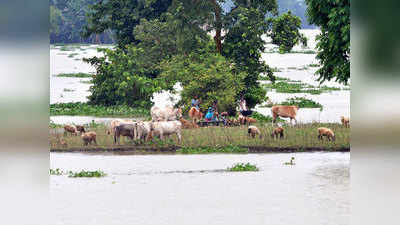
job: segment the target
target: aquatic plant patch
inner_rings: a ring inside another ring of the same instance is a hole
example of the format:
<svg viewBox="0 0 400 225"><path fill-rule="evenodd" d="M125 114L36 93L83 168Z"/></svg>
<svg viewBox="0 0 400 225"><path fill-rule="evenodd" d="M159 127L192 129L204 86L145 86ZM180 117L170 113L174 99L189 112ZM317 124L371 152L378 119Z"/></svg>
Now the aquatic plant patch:
<svg viewBox="0 0 400 225"><path fill-rule="evenodd" d="M63 175L64 173L61 169L57 168L55 169L50 169L50 175Z"/></svg>
<svg viewBox="0 0 400 225"><path fill-rule="evenodd" d="M75 172L69 171L68 173L68 177L76 178L81 177L103 177L107 175L107 174L102 171L99 170L95 171L85 171L83 170L79 172Z"/></svg>
<svg viewBox="0 0 400 225"><path fill-rule="evenodd" d="M296 105L300 107L298 108L320 108L321 110L323 109L323 105L314 101L313 100L302 97L295 97L293 98L289 98L286 100L278 104L283 105Z"/></svg>
<svg viewBox="0 0 400 225"><path fill-rule="evenodd" d="M237 163L232 166L233 167L228 167L227 170L229 171L236 172L253 171L259 171L259 168L255 165L248 163L244 164L246 163Z"/></svg>
<svg viewBox="0 0 400 225"><path fill-rule="evenodd" d="M93 77L93 75L88 73L61 73L53 76L60 77L67 77L82 78L89 78Z"/></svg>
<svg viewBox="0 0 400 225"><path fill-rule="evenodd" d="M65 88L62 90L65 92L74 92L76 90Z"/></svg>

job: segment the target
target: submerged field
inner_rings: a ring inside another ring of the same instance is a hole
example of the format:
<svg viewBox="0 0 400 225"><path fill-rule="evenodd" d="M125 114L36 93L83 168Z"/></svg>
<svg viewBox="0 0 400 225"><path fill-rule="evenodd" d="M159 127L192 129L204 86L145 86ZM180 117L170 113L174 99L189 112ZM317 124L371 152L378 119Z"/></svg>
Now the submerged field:
<svg viewBox="0 0 400 225"><path fill-rule="evenodd" d="M246 152L249 150L239 148L254 147L265 149L265 151L272 150L276 151L283 150L299 151L312 150L349 150L350 146L350 128L346 128L338 124L325 124L314 123L310 124L301 124L293 126L285 126L285 139L274 139L270 136L273 129L270 124L257 124L261 132L261 138L257 137L253 139L248 136L247 130L247 126L237 127L213 127L193 129L186 129L182 131L182 143L178 143L176 135L172 135L171 138L161 141L156 139L154 142L136 143L125 137L121 137L120 145L114 144L113 136L106 134L108 127L100 125L95 127L89 129L97 133L97 145L88 146L84 146L80 136L65 135L62 128L55 128L50 130L50 144L51 150L83 150L81 151L97 149L97 150L128 149L141 149L139 150L170 148L174 149L182 147L183 150L177 152L184 153L199 153L222 152ZM331 128L335 132L336 138L336 142L330 142L326 140L320 141L317 137L318 133L317 128L322 126ZM61 144L61 139L66 142L67 146ZM236 151L228 149L238 147Z"/></svg>

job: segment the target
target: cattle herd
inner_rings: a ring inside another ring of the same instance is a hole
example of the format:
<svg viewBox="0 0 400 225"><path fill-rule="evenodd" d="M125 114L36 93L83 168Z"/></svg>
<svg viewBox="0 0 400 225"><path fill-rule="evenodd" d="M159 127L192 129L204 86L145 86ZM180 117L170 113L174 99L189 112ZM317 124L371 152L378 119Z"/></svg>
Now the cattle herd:
<svg viewBox="0 0 400 225"><path fill-rule="evenodd" d="M154 105L151 109L151 121L137 121L117 119L111 121L109 128L106 132L109 135L113 135L114 139L114 144L119 143L120 136L124 136L136 141L142 142L151 140L156 137L162 140L171 135L176 134L180 144L182 139L181 130L186 129L198 128L197 122L202 119L203 114L194 107L190 109L188 114L192 121L189 121L182 118L182 110L171 106L167 106L163 108ZM240 125L249 125L247 130L248 136L254 138L258 135L260 139L262 135L258 128L252 124L257 121L253 118L244 116L239 113L238 119L228 119L228 113L224 112L219 115L221 115L225 126ZM79 131L84 145L93 144L97 144L96 139L96 132L92 131L86 131L84 126L76 125L64 125L64 131L73 135L78 135ZM271 110L273 118L272 126L278 117L290 118L290 125L294 119L297 124L296 116L299 106L273 106ZM330 141L335 141L335 134L331 129L321 126L318 130L318 139L322 140L324 136ZM271 138L284 138L284 128L279 125L272 131ZM348 127L350 121L348 117L341 116L341 121L343 126ZM66 147L66 142L61 144Z"/></svg>

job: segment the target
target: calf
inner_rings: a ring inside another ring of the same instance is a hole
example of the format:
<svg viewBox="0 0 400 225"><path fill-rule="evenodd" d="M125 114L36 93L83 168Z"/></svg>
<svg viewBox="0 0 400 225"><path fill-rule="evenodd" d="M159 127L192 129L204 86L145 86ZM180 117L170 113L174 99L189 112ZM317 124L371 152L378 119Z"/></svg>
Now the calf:
<svg viewBox="0 0 400 225"><path fill-rule="evenodd" d="M256 119L249 117L245 117L245 123L247 123L249 125L253 123L256 123L258 121Z"/></svg>
<svg viewBox="0 0 400 225"><path fill-rule="evenodd" d="M64 127L64 131L68 133L70 133L76 136L77 134L77 129L75 125L65 125Z"/></svg>
<svg viewBox="0 0 400 225"><path fill-rule="evenodd" d="M197 123L197 121L202 120L202 119L204 115L200 110L195 107L192 107L189 111L188 113L190 118L191 118L193 123Z"/></svg>
<svg viewBox="0 0 400 225"><path fill-rule="evenodd" d="M350 121L349 117L347 117L341 116L341 121L343 126L348 127L349 127L349 123Z"/></svg>
<svg viewBox="0 0 400 225"><path fill-rule="evenodd" d="M154 137L160 137L161 140L164 140L164 136L168 136L172 134L176 134L178 138L179 143L181 143L181 135L182 123L179 121L163 121L161 122L152 122L150 126L151 131L151 135Z"/></svg>
<svg viewBox="0 0 400 225"><path fill-rule="evenodd" d="M282 139L284 138L284 128L282 127L276 127L273 131L271 135L271 137L275 139L276 137L277 139L279 134L279 138Z"/></svg>
<svg viewBox="0 0 400 225"><path fill-rule="evenodd" d="M323 140L323 136L326 136L329 141L335 141L335 135L334 133L331 129L323 127L319 127L321 128L318 128L318 138L319 140Z"/></svg>
<svg viewBox="0 0 400 225"><path fill-rule="evenodd" d="M182 118L181 117L179 121L182 123L182 129L188 129L199 128L199 127L195 122L191 122Z"/></svg>
<svg viewBox="0 0 400 225"><path fill-rule="evenodd" d="M86 147L87 145L92 143L93 141L97 146L96 137L96 132L92 131L90 132L83 133L81 136L84 144Z"/></svg>
<svg viewBox="0 0 400 225"><path fill-rule="evenodd" d="M248 129L248 135L252 137L253 138L255 138L256 135L259 135L260 140L262 138L260 130L255 126L249 126Z"/></svg>
<svg viewBox="0 0 400 225"><path fill-rule="evenodd" d="M114 145L118 139L118 144L119 142L121 134L122 136L126 136L130 138L132 141L135 137L135 128L136 128L135 124L131 123L120 123L119 125L115 127L114 132Z"/></svg>
<svg viewBox="0 0 400 225"><path fill-rule="evenodd" d="M292 125L292 120L294 119L297 125L296 115L299 108L298 106L288 106L278 105L276 106L272 106L271 110L273 118L272 124L273 123L275 123L277 118L277 117L290 118L290 122Z"/></svg>

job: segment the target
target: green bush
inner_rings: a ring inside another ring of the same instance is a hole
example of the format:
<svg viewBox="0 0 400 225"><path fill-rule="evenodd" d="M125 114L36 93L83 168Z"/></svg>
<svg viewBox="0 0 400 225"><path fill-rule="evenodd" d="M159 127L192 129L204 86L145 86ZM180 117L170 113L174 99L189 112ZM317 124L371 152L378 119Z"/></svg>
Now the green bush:
<svg viewBox="0 0 400 225"><path fill-rule="evenodd" d="M300 42L305 46L307 46L307 38L298 31L301 27L301 22L300 18L292 14L291 11L289 11L276 18L272 19L272 31L271 35L272 43L278 45L280 53L290 52L294 45Z"/></svg>

